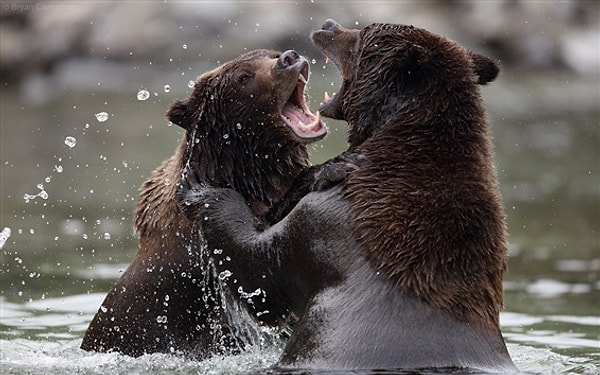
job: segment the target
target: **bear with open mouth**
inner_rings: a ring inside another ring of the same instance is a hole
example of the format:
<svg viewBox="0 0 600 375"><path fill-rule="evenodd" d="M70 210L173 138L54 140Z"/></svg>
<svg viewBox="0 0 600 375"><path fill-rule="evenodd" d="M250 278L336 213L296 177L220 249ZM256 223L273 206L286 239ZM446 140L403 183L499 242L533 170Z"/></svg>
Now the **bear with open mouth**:
<svg viewBox="0 0 600 375"><path fill-rule="evenodd" d="M213 354L239 351L249 343L260 342L259 324L275 327L282 325L294 312L280 304L270 307L264 307L265 291L261 289L248 290L221 270L217 270L204 245L201 222L191 222L182 213L175 198L176 187L186 169L191 170L207 183L236 190L245 200L244 206L267 224L276 219L269 212L292 191L294 182L309 165L307 145L324 137L328 131L318 112L313 115L306 103L306 86L309 75L309 63L295 51L256 50L244 54L200 76L186 99L175 101L168 110L167 119L185 129L185 134L174 155L157 168L142 186L135 216L135 228L140 237L138 252L129 266L109 292L86 331L81 347L86 350L119 352L133 356L156 352L177 353L200 358Z"/></svg>
<svg viewBox="0 0 600 375"><path fill-rule="evenodd" d="M262 288L270 295L293 301L302 312L277 366L286 369L354 370L365 369L437 369L500 372L516 372L499 328L499 313L503 303L502 277L506 269L507 250L504 215L496 174L488 120L478 87L494 80L500 70L494 60L468 50L453 41L420 28L406 25L375 23L359 30L345 28L331 19L311 35L314 43L340 69L343 81L340 91L320 105L321 114L349 122L349 149L339 158L354 161L358 167L344 181L330 189L307 194L285 218L271 226L262 226L235 190L209 187L190 174L182 180L180 206L193 221L202 220L209 249L224 249L215 254L215 259L229 258L227 267L247 289Z"/></svg>

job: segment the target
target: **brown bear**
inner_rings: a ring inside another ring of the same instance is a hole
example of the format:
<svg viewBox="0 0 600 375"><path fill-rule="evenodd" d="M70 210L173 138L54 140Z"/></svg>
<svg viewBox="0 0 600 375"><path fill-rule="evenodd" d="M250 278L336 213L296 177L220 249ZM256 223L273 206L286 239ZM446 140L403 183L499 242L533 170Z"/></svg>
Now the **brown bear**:
<svg viewBox="0 0 600 375"><path fill-rule="evenodd" d="M239 289L239 295L228 294L221 286L227 274L217 274L202 242L201 225L189 222L179 208L175 198L176 187L186 166L211 185L235 189L242 195L255 216L264 217L273 205L282 199L296 178L309 164L306 145L323 137L328 130L319 115L311 113L304 97L309 71L307 60L292 50L281 53L270 50L256 50L247 53L199 77L188 99L175 101L168 111L167 119L187 130L174 155L157 168L142 186L135 216L135 228L140 237L138 251L132 262L107 295L85 334L81 347L86 350L115 351L134 356L155 352L173 352L201 358L211 354L232 351L256 340L256 325L247 322L248 316L259 315L261 321L274 325L287 312L273 310L268 314L260 305L260 291ZM251 315L235 303L242 295Z"/></svg>
<svg viewBox="0 0 600 375"><path fill-rule="evenodd" d="M328 19L321 30L312 33L312 40L341 71L343 82L340 91L321 105L321 114L348 121L350 148L342 158L354 160L358 167L344 181L331 189L307 194L285 218L271 227L262 227L234 190L203 186L191 173L181 184L182 207L193 220L203 219L208 249L225 249L215 258L230 257L228 267L246 289L258 288L304 307L278 366L282 368L321 369L439 369L500 372L516 372L499 329L499 312L503 303L502 278L506 268L506 247L504 215L496 177L488 121L478 86L494 80L499 70L497 64L487 57L468 51L457 43L417 27L392 24L373 24L361 30L347 29Z"/></svg>

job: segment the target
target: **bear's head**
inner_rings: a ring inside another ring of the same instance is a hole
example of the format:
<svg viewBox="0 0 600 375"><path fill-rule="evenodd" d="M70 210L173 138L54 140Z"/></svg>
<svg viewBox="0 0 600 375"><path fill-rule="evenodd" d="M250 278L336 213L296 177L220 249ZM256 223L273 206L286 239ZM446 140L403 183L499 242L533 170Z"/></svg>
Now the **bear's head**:
<svg viewBox="0 0 600 375"><path fill-rule="evenodd" d="M444 108L435 108L431 105L450 106L450 102L428 100L430 96L448 93L450 95L477 92L472 86L478 84L485 84L495 79L499 71L497 63L482 55L469 51L449 40L423 29L405 25L375 23L360 30L344 28L332 19L327 19L321 30L313 32L311 36L313 42L341 71L343 81L339 92L330 98L326 97L319 110L324 116L348 121L351 126L349 140L352 147L360 144L375 131L377 124L383 125L381 119L389 119L391 113L416 111L415 101L426 103L430 114L443 112Z"/></svg>
<svg viewBox="0 0 600 375"><path fill-rule="evenodd" d="M308 78L309 68L307 60L292 50L282 53L270 50L255 50L244 54L201 76L196 80L193 91L186 100L177 100L168 111L167 116L170 121L190 131L196 128L201 132L208 133L216 131L223 135L228 131L239 133L241 129L250 127L258 134L263 128L276 133L275 137L302 143L310 143L322 138L326 134L327 130L318 113L314 115L307 106L305 99L305 89Z"/></svg>
<svg viewBox="0 0 600 375"><path fill-rule="evenodd" d="M198 169L206 180L217 186L227 186L236 189L247 199L272 202L281 191L287 189L286 183L308 164L307 144L323 138L328 131L318 112L314 115L308 108L305 96L305 90L309 74L309 65L306 59L291 49L283 53L271 50L260 49L248 52L198 77L192 91L186 99L174 101L167 113L168 119L186 130L187 141L186 162Z"/></svg>

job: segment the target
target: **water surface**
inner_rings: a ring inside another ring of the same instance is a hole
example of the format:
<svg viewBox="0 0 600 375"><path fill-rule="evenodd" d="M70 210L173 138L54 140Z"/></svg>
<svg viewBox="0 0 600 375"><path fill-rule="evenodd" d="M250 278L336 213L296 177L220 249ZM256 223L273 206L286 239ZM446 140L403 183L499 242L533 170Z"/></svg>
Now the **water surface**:
<svg viewBox="0 0 600 375"><path fill-rule="evenodd" d="M149 100L138 100L139 88L120 95L99 92L66 96L44 105L23 104L15 91L3 90L1 118L2 160L0 231L5 228L1 254L0 366L4 374L40 373L117 374L224 374L262 372L276 361L281 348L255 348L241 355L196 362L174 355L154 354L135 359L115 354L87 353L79 349L81 337L107 291L135 254L138 240L133 236L131 220L139 186L155 167L173 152L182 130L166 124L163 115L172 98L185 96L187 78L171 83L172 92L152 92ZM508 79L483 91L492 114L499 177L507 214L510 239L509 271L505 279L505 310L501 316L502 330L514 361L522 371L549 374L600 374L600 246L599 109L577 109L577 97L570 98L574 105L540 105L535 102L514 101L516 80ZM344 150L345 124L330 121L331 135L313 149L313 160L317 163ZM314 87L312 93L320 98L325 87Z"/></svg>

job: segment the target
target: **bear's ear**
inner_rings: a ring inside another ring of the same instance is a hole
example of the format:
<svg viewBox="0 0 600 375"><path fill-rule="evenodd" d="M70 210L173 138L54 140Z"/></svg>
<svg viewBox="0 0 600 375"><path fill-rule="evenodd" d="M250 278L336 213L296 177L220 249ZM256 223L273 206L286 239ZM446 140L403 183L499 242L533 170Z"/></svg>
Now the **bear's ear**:
<svg viewBox="0 0 600 375"><path fill-rule="evenodd" d="M166 116L168 120L186 130L190 130L192 124L194 119L193 118L195 110L191 108L190 104L188 100L176 100L170 107L167 112Z"/></svg>
<svg viewBox="0 0 600 375"><path fill-rule="evenodd" d="M430 54L428 50L424 47L416 44L412 44L408 49L408 61L409 65L416 67L426 64L430 61Z"/></svg>
<svg viewBox="0 0 600 375"><path fill-rule="evenodd" d="M494 80L497 76L499 72L499 67L497 63L493 60L487 57L477 53L469 52L469 54L473 64L474 70L478 77L478 84L484 85Z"/></svg>

